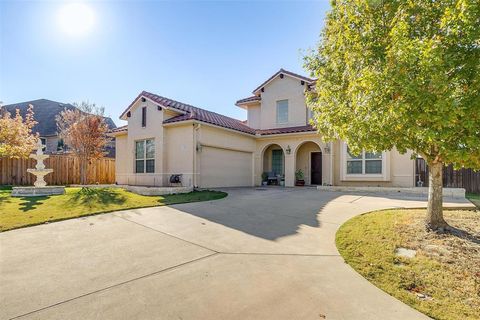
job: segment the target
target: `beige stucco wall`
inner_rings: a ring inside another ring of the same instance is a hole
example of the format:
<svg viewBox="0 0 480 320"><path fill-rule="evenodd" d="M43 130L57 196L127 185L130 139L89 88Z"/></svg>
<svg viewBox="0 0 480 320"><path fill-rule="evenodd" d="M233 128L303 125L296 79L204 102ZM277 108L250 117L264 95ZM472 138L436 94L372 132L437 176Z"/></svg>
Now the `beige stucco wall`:
<svg viewBox="0 0 480 320"><path fill-rule="evenodd" d="M273 143L279 145L284 151L284 156L285 186L294 186L295 180L295 174L297 158L297 151L303 152L301 148L300 148L305 142L310 141L318 145L322 151L327 145L322 140L320 136L314 133L309 133L307 134L297 134L266 137L261 137L257 139L257 144L255 154L255 185L261 185L261 176L263 172L268 172L271 166L271 162L268 151L267 154L267 161L265 158L265 152L271 149L270 147ZM322 183L329 183L330 179L330 159L328 154L322 157ZM287 147L291 150L290 154L286 153ZM269 167L265 168L266 164Z"/></svg>
<svg viewBox="0 0 480 320"><path fill-rule="evenodd" d="M127 154L128 154L127 149L127 138L128 140L127 134L117 135L115 140L116 154L115 162L116 182L119 184L128 184L127 177L129 172Z"/></svg>
<svg viewBox="0 0 480 320"><path fill-rule="evenodd" d="M248 105L247 108L247 125L255 129L260 129L261 127L260 123L261 117L261 106L258 102L257 104Z"/></svg>
<svg viewBox="0 0 480 320"><path fill-rule="evenodd" d="M395 148L390 151L385 152L386 169L384 178L373 178L367 177L354 179L346 177L342 178L341 170L344 170L345 162L341 155L343 144L341 141L335 141L333 150L334 174L334 185L345 186L370 186L393 187L414 187L414 178L415 162L410 157L412 152L408 152L402 156Z"/></svg>
<svg viewBox="0 0 480 320"><path fill-rule="evenodd" d="M320 147L315 143L309 141L305 143L298 148L296 159L296 167L295 172L299 169L303 170L305 183L308 185L311 184L311 152L321 152ZM323 170L328 163L324 163L326 159L323 158L323 152L322 154L322 180L324 180L323 176L326 174L328 175L329 173Z"/></svg>
<svg viewBox="0 0 480 320"><path fill-rule="evenodd" d="M289 127L306 125L307 113L304 91L306 86L301 84L300 80L285 75L283 79L278 77L264 87L264 91L261 95L261 116L260 129L266 129L282 127ZM277 124L276 119L276 101L288 99L288 123ZM252 118L252 122L257 121Z"/></svg>
<svg viewBox="0 0 480 320"><path fill-rule="evenodd" d="M116 155L116 161L122 161L123 172L117 172L116 176L117 182L123 184L153 186L160 186L164 184L163 167L163 147L164 143L163 114L164 110L158 110L157 105L148 100L144 102L140 100L131 108L131 117L127 119L128 123L128 134L125 142L121 142L121 148L117 142ZM155 143L155 173L135 173L135 140L154 139ZM147 107L147 120L146 127L142 127L141 123L142 117L142 107Z"/></svg>
<svg viewBox="0 0 480 320"><path fill-rule="evenodd" d="M164 174L165 178L164 185L168 185L170 175L175 174L182 174L182 184L185 186L194 186L194 154L195 150L194 139L194 135L195 129L193 123L182 124L184 125L172 126L166 126L164 130L164 161L165 167Z"/></svg>

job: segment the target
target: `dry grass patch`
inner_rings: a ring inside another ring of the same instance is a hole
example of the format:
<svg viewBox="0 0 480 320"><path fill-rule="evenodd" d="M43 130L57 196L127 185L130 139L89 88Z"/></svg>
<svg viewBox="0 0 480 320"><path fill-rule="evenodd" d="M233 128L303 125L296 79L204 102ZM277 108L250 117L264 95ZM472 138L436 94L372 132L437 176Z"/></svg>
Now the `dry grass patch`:
<svg viewBox="0 0 480 320"><path fill-rule="evenodd" d="M361 215L350 220L341 227L336 236L337 247L347 263L374 284L388 293L420 311L435 319L480 319L480 212L462 210L445 212L445 217L449 224L457 229L453 233L442 234L427 232L424 226L425 210L388 210ZM398 257L394 251L399 248L416 250L415 258Z"/></svg>

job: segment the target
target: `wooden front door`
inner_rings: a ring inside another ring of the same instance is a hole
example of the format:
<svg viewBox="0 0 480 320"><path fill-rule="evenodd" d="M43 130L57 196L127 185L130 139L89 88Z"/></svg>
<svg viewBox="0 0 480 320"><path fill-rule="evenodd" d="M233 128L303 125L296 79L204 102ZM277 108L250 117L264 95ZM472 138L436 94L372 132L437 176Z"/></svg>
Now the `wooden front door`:
<svg viewBox="0 0 480 320"><path fill-rule="evenodd" d="M321 185L322 183L322 153L320 152L315 152L311 153L311 184L314 185Z"/></svg>

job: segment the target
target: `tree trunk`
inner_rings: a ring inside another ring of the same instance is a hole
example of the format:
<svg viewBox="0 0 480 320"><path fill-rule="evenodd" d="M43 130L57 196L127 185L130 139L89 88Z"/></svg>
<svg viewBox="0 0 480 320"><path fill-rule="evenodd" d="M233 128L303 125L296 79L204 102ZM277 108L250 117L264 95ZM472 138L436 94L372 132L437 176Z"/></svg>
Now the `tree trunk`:
<svg viewBox="0 0 480 320"><path fill-rule="evenodd" d="M443 163L435 161L430 163L429 164L429 185L428 202L426 222L427 229L435 231L445 231L443 230L449 226L443 218L443 184L442 177L443 167Z"/></svg>

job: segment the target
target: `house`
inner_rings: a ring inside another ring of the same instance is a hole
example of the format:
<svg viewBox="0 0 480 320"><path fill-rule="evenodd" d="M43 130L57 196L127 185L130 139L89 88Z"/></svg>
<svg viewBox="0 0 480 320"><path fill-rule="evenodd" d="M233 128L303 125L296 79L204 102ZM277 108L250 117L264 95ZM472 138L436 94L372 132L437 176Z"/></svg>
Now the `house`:
<svg viewBox="0 0 480 320"><path fill-rule="evenodd" d="M33 105L34 118L37 122L33 129L33 133L38 133L42 142L45 146L45 153L52 153L63 152L65 147L62 140L58 137L56 118L64 109L73 110L77 107L67 103L63 103L45 99L36 100L12 104L3 106L2 109L7 111L13 115L16 113L16 108L24 118L30 105ZM111 118L105 116L105 121L111 130L117 127ZM107 148L108 155L115 158L115 152L114 143Z"/></svg>
<svg viewBox="0 0 480 320"><path fill-rule="evenodd" d="M290 187L295 185L295 172L300 169L304 173L306 185L409 186L414 186L414 161L410 159L410 154L401 155L395 150L379 153L365 153L356 157L349 154L346 144L341 141L325 142L309 123L311 113L305 104L305 92L315 83L313 79L281 69L253 90L253 95L237 101L235 105L246 110L248 118L245 122L144 91L139 94L121 115L121 119L128 121L128 125L115 129L112 134L116 137L116 179L119 184L154 186L171 186L170 177L180 173L182 186L213 187L253 186L262 184L262 173L279 178L275 181Z"/></svg>

